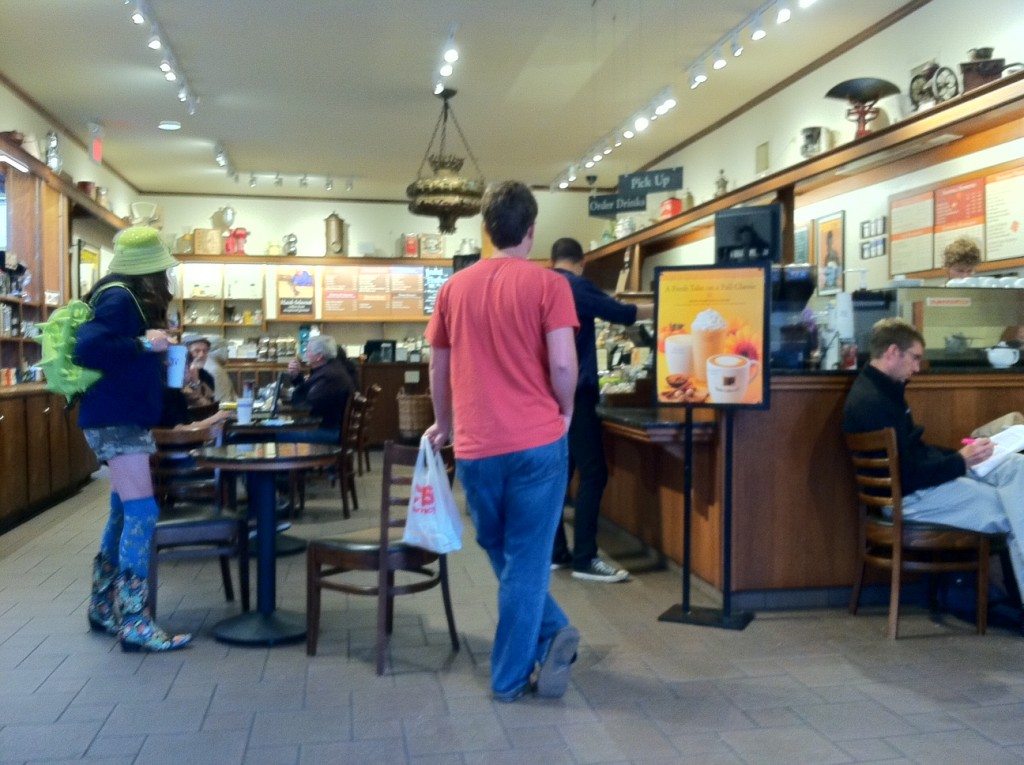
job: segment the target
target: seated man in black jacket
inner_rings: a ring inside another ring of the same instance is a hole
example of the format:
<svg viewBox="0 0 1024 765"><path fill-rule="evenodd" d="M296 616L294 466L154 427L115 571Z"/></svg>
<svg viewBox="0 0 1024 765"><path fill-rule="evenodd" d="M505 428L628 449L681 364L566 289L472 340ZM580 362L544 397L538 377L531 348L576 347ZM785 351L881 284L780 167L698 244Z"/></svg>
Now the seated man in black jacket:
<svg viewBox="0 0 1024 765"><path fill-rule="evenodd" d="M299 434L279 434L278 441L291 440L338 443L344 414L349 396L357 389L346 358L341 357L335 341L329 336L319 335L309 339L306 350L306 358L311 368L309 376L302 376L298 360L289 361L288 370L293 386L291 405L308 409L311 415L320 419L318 430Z"/></svg>
<svg viewBox="0 0 1024 765"><path fill-rule="evenodd" d="M968 470L993 454L993 443L985 437L963 445L960 451L926 444L923 440L923 428L915 425L904 394L906 385L912 375L919 371L924 351L924 338L915 328L900 319L888 318L874 324L870 342L870 361L855 380L844 406L843 430L849 433L866 432L891 427L895 430L900 463L904 518L985 532L1007 532L1010 552L1016 578L1024 593L1024 457L1015 453L980 479Z"/></svg>

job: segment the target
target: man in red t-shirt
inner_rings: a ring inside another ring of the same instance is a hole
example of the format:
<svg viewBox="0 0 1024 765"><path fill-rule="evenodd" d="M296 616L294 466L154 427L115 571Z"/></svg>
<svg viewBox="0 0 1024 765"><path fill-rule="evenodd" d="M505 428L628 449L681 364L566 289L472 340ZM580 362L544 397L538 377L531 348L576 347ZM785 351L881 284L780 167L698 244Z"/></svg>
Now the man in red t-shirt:
<svg viewBox="0 0 1024 765"><path fill-rule="evenodd" d="M567 429L572 416L577 369L574 333L578 325L572 294L564 278L526 259L533 243L537 206L531 191L520 182L505 182L488 190L481 206L485 227L498 253L455 274L441 289L425 335L431 346L430 381L436 421L425 433L437 449L449 440L453 424L458 477L463 485L479 543L487 553L498 579L498 622L491 655L492 691L495 699L511 702L531 689L547 698L564 695L580 636L548 592L551 552L555 530L561 518L567 474Z"/></svg>

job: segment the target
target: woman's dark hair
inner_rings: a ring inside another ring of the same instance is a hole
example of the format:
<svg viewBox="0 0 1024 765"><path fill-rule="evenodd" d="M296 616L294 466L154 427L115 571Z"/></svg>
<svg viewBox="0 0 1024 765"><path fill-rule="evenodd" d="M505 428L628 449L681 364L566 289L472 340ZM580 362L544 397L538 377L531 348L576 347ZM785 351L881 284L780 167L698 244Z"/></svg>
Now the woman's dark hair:
<svg viewBox="0 0 1024 765"><path fill-rule="evenodd" d="M146 317L146 327L152 329L164 329L168 327L167 311L172 298L168 285L167 271L161 271L152 274L140 275L130 275L111 273L100 279L83 299L87 302L91 299L97 288L112 282L119 282L125 284L138 301Z"/></svg>

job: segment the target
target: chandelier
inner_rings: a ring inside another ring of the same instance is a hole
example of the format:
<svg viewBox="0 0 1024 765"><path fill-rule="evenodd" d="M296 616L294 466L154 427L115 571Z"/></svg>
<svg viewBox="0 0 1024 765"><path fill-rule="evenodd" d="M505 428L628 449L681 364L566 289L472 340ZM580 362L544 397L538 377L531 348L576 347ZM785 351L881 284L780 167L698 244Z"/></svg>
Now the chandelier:
<svg viewBox="0 0 1024 765"><path fill-rule="evenodd" d="M459 126L449 102L456 94L457 90L445 88L436 94L443 100L442 110L417 174L417 179L407 187L410 212L417 215L436 216L439 220L440 233L454 233L456 219L471 216L479 212L485 183L478 164ZM447 131L449 116L476 171L476 179L466 179L459 174L466 159L446 151ZM428 161L433 171L431 176L424 176L424 169ZM439 133L440 137L435 153L431 153Z"/></svg>

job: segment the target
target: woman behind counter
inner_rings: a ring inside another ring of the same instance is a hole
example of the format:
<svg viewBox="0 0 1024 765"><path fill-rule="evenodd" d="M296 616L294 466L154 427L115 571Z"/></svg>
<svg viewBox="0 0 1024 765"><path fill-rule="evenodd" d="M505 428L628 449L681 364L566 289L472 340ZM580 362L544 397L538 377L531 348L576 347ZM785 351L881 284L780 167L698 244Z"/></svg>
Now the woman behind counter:
<svg viewBox="0 0 1024 765"><path fill-rule="evenodd" d="M156 449L150 430L160 422L166 370L162 353L173 342L167 333L167 308L172 298L167 271L177 264L154 228L140 227L125 229L116 237L109 272L85 298L93 303L94 317L79 328L75 351L78 364L102 371L103 377L82 396L78 422L92 451L109 467L111 487L110 512L93 566L92 589L87 615L91 629L117 635L123 651L168 651L186 646L193 637L189 634L171 635L156 625L148 609L148 573L153 533L159 510L153 494L149 457ZM114 281L122 285L100 290Z"/></svg>

